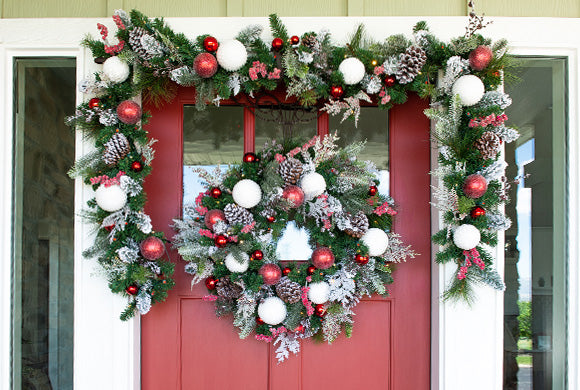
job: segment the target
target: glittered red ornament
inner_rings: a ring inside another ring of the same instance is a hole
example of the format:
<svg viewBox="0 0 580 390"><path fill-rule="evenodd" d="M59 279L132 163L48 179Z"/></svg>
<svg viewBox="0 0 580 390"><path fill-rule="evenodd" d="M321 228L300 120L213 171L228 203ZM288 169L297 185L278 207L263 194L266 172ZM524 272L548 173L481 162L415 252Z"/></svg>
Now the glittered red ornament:
<svg viewBox="0 0 580 390"><path fill-rule="evenodd" d="M205 284L207 288L207 289L212 290L216 288L216 285L218 281L215 277L211 276L205 279Z"/></svg>
<svg viewBox="0 0 580 390"><path fill-rule="evenodd" d="M470 212L470 214L471 218L475 219L479 217L483 216L486 214L486 210L483 207L479 206L475 206L477 207L472 208Z"/></svg>
<svg viewBox="0 0 580 390"><path fill-rule="evenodd" d="M193 67L195 71L200 77L204 78L208 78L212 76L216 73L218 68L218 64L217 60L215 56L209 53L199 53L195 58L193 63Z"/></svg>
<svg viewBox="0 0 580 390"><path fill-rule="evenodd" d="M205 50L209 52L214 52L218 49L219 45L217 39L211 36L209 36L204 39L203 44Z"/></svg>
<svg viewBox="0 0 580 390"><path fill-rule="evenodd" d="M263 258L263 252L260 250L256 250L252 253L251 257L256 260L262 260Z"/></svg>
<svg viewBox="0 0 580 390"><path fill-rule="evenodd" d="M384 82L385 86L390 87L394 85L396 81L395 76L393 75L388 75L387 77L386 75Z"/></svg>
<svg viewBox="0 0 580 390"><path fill-rule="evenodd" d="M226 221L225 213L221 210L213 209L207 212L204 217L204 222L207 228L213 231L213 227L216 222L221 221Z"/></svg>
<svg viewBox="0 0 580 390"><path fill-rule="evenodd" d="M136 295L138 293L139 289L136 285L131 285L127 287L125 291L126 291L127 294L132 295Z"/></svg>
<svg viewBox="0 0 580 390"><path fill-rule="evenodd" d="M378 190L377 186L376 186L373 185L369 187L368 195L373 196L377 194Z"/></svg>
<svg viewBox="0 0 580 390"><path fill-rule="evenodd" d="M259 273L263 278L264 284L269 285L273 285L277 283L281 278L282 272L279 266L275 264L268 263L261 266Z"/></svg>
<svg viewBox="0 0 580 390"><path fill-rule="evenodd" d="M282 197L287 200L290 204L290 208L297 208L303 204L305 196L303 191L300 187L292 185L288 185L290 186L285 187L282 194Z"/></svg>
<svg viewBox="0 0 580 390"><path fill-rule="evenodd" d="M212 197L216 199L219 198L222 194L221 188L215 187L211 189L210 193Z"/></svg>
<svg viewBox="0 0 580 390"><path fill-rule="evenodd" d="M265 323L260 317L256 317L256 324L259 325L263 325Z"/></svg>
<svg viewBox="0 0 580 390"><path fill-rule="evenodd" d="M271 223L275 222L275 217L273 216L269 216L266 218L269 223Z"/></svg>
<svg viewBox="0 0 580 390"><path fill-rule="evenodd" d="M221 248L226 246L228 241L226 236L222 235L218 235L214 237L214 242L217 247Z"/></svg>
<svg viewBox="0 0 580 390"><path fill-rule="evenodd" d="M315 307L315 315L319 317L324 317L326 314L326 309L324 306L324 304L317 304Z"/></svg>
<svg viewBox="0 0 580 390"><path fill-rule="evenodd" d="M139 172L142 171L143 167L143 163L140 161L133 161L131 164L131 170L135 172Z"/></svg>
<svg viewBox="0 0 580 390"><path fill-rule="evenodd" d="M285 276L289 275L291 273L291 269L292 268L286 267L282 270L282 274Z"/></svg>
<svg viewBox="0 0 580 390"><path fill-rule="evenodd" d="M159 259L165 252L165 246L162 240L154 236L150 236L141 242L140 247L140 251L142 256L146 259L151 261Z"/></svg>
<svg viewBox="0 0 580 390"><path fill-rule="evenodd" d="M309 266L307 269L307 274L309 275L313 275L316 271L316 267L312 266Z"/></svg>
<svg viewBox="0 0 580 390"><path fill-rule="evenodd" d="M247 163L252 163L257 161L257 155L256 157L255 153L249 152L247 153L245 153L243 157L243 161Z"/></svg>
<svg viewBox="0 0 580 390"><path fill-rule="evenodd" d="M294 330L295 333L302 333L304 330L304 326L301 324L297 326Z"/></svg>
<svg viewBox="0 0 580 390"><path fill-rule="evenodd" d="M136 124L141 118L142 112L141 108L137 102L129 100L125 100L118 105L117 110L117 115L120 121L126 124Z"/></svg>
<svg viewBox="0 0 580 390"><path fill-rule="evenodd" d="M472 69L477 70L475 71L480 71L484 69L488 66L491 61L493 57L493 53L490 47L484 45L480 45L470 52L469 57L469 63Z"/></svg>
<svg viewBox="0 0 580 390"><path fill-rule="evenodd" d="M295 35L290 38L290 42L292 45L296 45L300 42L300 38L297 36Z"/></svg>
<svg viewBox="0 0 580 390"><path fill-rule="evenodd" d="M462 189L466 196L470 198L475 199L479 198L484 195L487 190L487 181L482 175L478 174L473 174L468 176L467 176L464 182Z"/></svg>
<svg viewBox="0 0 580 390"><path fill-rule="evenodd" d="M282 49L284 43L282 39L280 38L274 38L272 42L272 49L276 51L278 51Z"/></svg>
<svg viewBox="0 0 580 390"><path fill-rule="evenodd" d="M327 247L317 247L313 252L311 256L311 260L314 266L320 269L328 269L333 265L335 261L335 257L331 249Z"/></svg>
<svg viewBox="0 0 580 390"><path fill-rule="evenodd" d="M335 98L336 99L338 99L343 96L344 92L343 87L338 85L333 85L332 87L331 85L330 92L331 96Z"/></svg>
<svg viewBox="0 0 580 390"><path fill-rule="evenodd" d="M369 262L369 258L370 257L366 256L360 254L357 254L355 257L356 264L357 263L361 265L364 265L368 263Z"/></svg>
<svg viewBox="0 0 580 390"><path fill-rule="evenodd" d="M93 98L88 101L89 108L96 108L100 106L100 99L98 98Z"/></svg>

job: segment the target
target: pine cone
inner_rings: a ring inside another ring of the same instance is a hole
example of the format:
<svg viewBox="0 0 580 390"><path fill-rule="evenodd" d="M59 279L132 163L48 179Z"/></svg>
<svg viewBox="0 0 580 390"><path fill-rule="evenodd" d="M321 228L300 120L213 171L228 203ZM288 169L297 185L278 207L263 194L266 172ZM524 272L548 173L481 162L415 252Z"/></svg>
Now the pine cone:
<svg viewBox="0 0 580 390"><path fill-rule="evenodd" d="M130 31L129 36L129 44L134 52L140 57L145 59L149 59L152 57L148 53L146 49L144 48L141 40L144 35L148 35L145 29L140 27L136 27Z"/></svg>
<svg viewBox="0 0 580 390"><path fill-rule="evenodd" d="M399 59L398 69L396 73L396 77L400 84L407 84L413 81L418 74L425 63L427 58L424 50L416 46L410 46L404 53L400 54Z"/></svg>
<svg viewBox="0 0 580 390"><path fill-rule="evenodd" d="M493 132L487 131L482 134L481 138L474 142L474 147L480 151L482 158L486 160L495 158L499 150L501 142L499 136Z"/></svg>
<svg viewBox="0 0 580 390"><path fill-rule="evenodd" d="M296 184L300 178L303 170L301 162L295 158L291 157L281 162L279 168L279 172L286 185Z"/></svg>
<svg viewBox="0 0 580 390"><path fill-rule="evenodd" d="M241 224L244 226L251 224L254 220L252 213L246 209L236 204L232 203L224 206L224 211L226 219L230 225Z"/></svg>
<svg viewBox="0 0 580 390"><path fill-rule="evenodd" d="M355 215L347 215L350 221L353 229L346 229L345 232L349 235L353 237L360 238L365 234L369 227L369 222L367 217L361 210Z"/></svg>
<svg viewBox="0 0 580 390"><path fill-rule="evenodd" d="M278 296L284 301L291 304L299 302L301 299L301 289L300 284L292 281L287 277L283 277L276 285L276 291Z"/></svg>
<svg viewBox="0 0 580 390"><path fill-rule="evenodd" d="M105 143L104 148L103 161L108 165L115 165L130 152L130 145L128 140L124 134L120 133L116 133Z"/></svg>
<svg viewBox="0 0 580 390"><path fill-rule="evenodd" d="M229 278L220 278L216 284L217 294L222 297L229 299L234 299L238 298L241 294L243 290L241 286L232 282Z"/></svg>
<svg viewBox="0 0 580 390"><path fill-rule="evenodd" d="M317 43L318 42L317 37L313 34L308 34L303 37L302 42L303 45L309 48L313 48Z"/></svg>

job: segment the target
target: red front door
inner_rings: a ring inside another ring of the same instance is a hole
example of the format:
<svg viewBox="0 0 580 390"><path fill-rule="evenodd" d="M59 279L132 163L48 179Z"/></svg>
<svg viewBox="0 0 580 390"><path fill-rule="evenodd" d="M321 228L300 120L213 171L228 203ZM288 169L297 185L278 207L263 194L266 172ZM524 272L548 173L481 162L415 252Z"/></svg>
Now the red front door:
<svg viewBox="0 0 580 390"><path fill-rule="evenodd" d="M174 251L170 255L176 266L176 287L164 304L157 305L142 319L141 362L142 388L154 390L177 389L247 389L251 390L316 389L365 389L428 390L430 385L430 253L429 168L430 164L429 123L422 113L428 103L412 95L408 102L391 110L389 114L390 189L399 209L394 229L420 256L397 267L389 298L374 297L364 299L356 308L355 326L351 340L341 337L331 345L303 342L301 352L278 365L272 346L252 339L240 340L229 318L216 318L213 303L201 300L206 293L205 285L190 286L191 276L183 272L184 263ZM183 105L193 103L191 90L181 89L174 102L159 109L148 107L153 116L146 128L152 137L158 140L152 175L148 177L145 187L149 195L147 211L152 217L155 229L164 231L169 238L174 234L170 226L173 218L181 216L182 198L182 135ZM253 141L246 131L245 150L253 151ZM327 130L324 120L319 120L319 132Z"/></svg>

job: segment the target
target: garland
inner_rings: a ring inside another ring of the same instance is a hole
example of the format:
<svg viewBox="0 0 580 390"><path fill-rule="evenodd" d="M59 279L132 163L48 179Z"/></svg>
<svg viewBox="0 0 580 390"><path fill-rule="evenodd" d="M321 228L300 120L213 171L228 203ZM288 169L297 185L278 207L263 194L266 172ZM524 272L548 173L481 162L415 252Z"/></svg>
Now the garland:
<svg viewBox="0 0 580 390"><path fill-rule="evenodd" d="M132 98L142 93L144 100L159 103L171 99L177 85L196 87L198 109L245 92L248 96L283 86L288 96L296 97L300 104L358 121L361 101L376 102L381 109L404 103L409 91L432 99L434 106L425 113L437 122L433 136L441 145L439 176L441 187L436 190L437 205L443 212L445 227L432 238L442 248L436 257L439 263L457 263L456 277L444 297L470 299L473 285L483 282L501 290L503 284L493 266L493 257L485 248L497 244L497 230L504 229L510 224L499 208L507 199L503 177L505 164L498 160L501 143L516 140L518 131L506 127L504 110L510 102L509 97L498 90L508 59L505 39L493 44L476 32L486 24L472 12L465 35L444 44L428 31L425 21L416 24L411 40L402 35L391 36L380 42L374 42L365 35L364 26L359 26L348 43L342 46L334 45L328 32L291 35L277 15L270 15L270 26L275 37L271 44L261 41L261 26L247 26L234 40L221 42L206 34L192 40L174 31L161 19L150 19L134 9L129 15L120 9L112 16L117 28L113 44L106 26L98 23L101 39L86 37L82 43L91 50L96 62L103 63L103 69L80 84L80 91L95 96L79 106L76 114L67 121L95 141L96 150L79 159L70 173L71 177L81 177L96 190L96 198L89 202L85 217L98 227L94 246L84 253L89 257L96 257L102 266L112 291L132 298L120 318L129 319L136 311L145 314L153 303L162 301L173 284L171 263L162 259L164 248L161 233L151 231L150 218L142 212L146 197L140 185L149 173L154 150L141 124L146 122L148 116Z"/></svg>

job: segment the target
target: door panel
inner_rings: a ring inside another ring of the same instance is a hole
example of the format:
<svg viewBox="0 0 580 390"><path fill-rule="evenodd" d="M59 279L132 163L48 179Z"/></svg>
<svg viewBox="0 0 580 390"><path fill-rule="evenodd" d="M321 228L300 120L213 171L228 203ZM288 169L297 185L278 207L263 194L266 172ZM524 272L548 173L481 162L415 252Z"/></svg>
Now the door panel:
<svg viewBox="0 0 580 390"><path fill-rule="evenodd" d="M390 135L391 193L400 208L394 229L421 255L408 263L398 265L389 298L374 297L362 301L356 308L355 326L351 340L342 336L331 345L305 341L299 354L278 365L275 357L275 346L250 339L240 341L229 317L215 318L213 303L203 301L206 287L198 285L191 288L191 277L183 271L184 262L179 259L175 251L169 253L176 266L176 287L164 304L155 306L142 320L142 389L304 389L428 389L430 361L430 223L429 200L429 123L422 113L427 103L412 95L407 103L390 110ZM192 104L194 94L191 89L181 88L174 102L160 109L146 107L153 115L146 128L152 137L158 139L152 173L144 184L150 198L145 210L153 217L154 229L163 230L169 238L174 234L170 226L172 218L181 216L182 198L182 108L184 104ZM328 131L328 117L322 114L318 120L319 133ZM253 151L253 134L246 132L245 151ZM245 109L246 126L252 122L251 112Z"/></svg>

